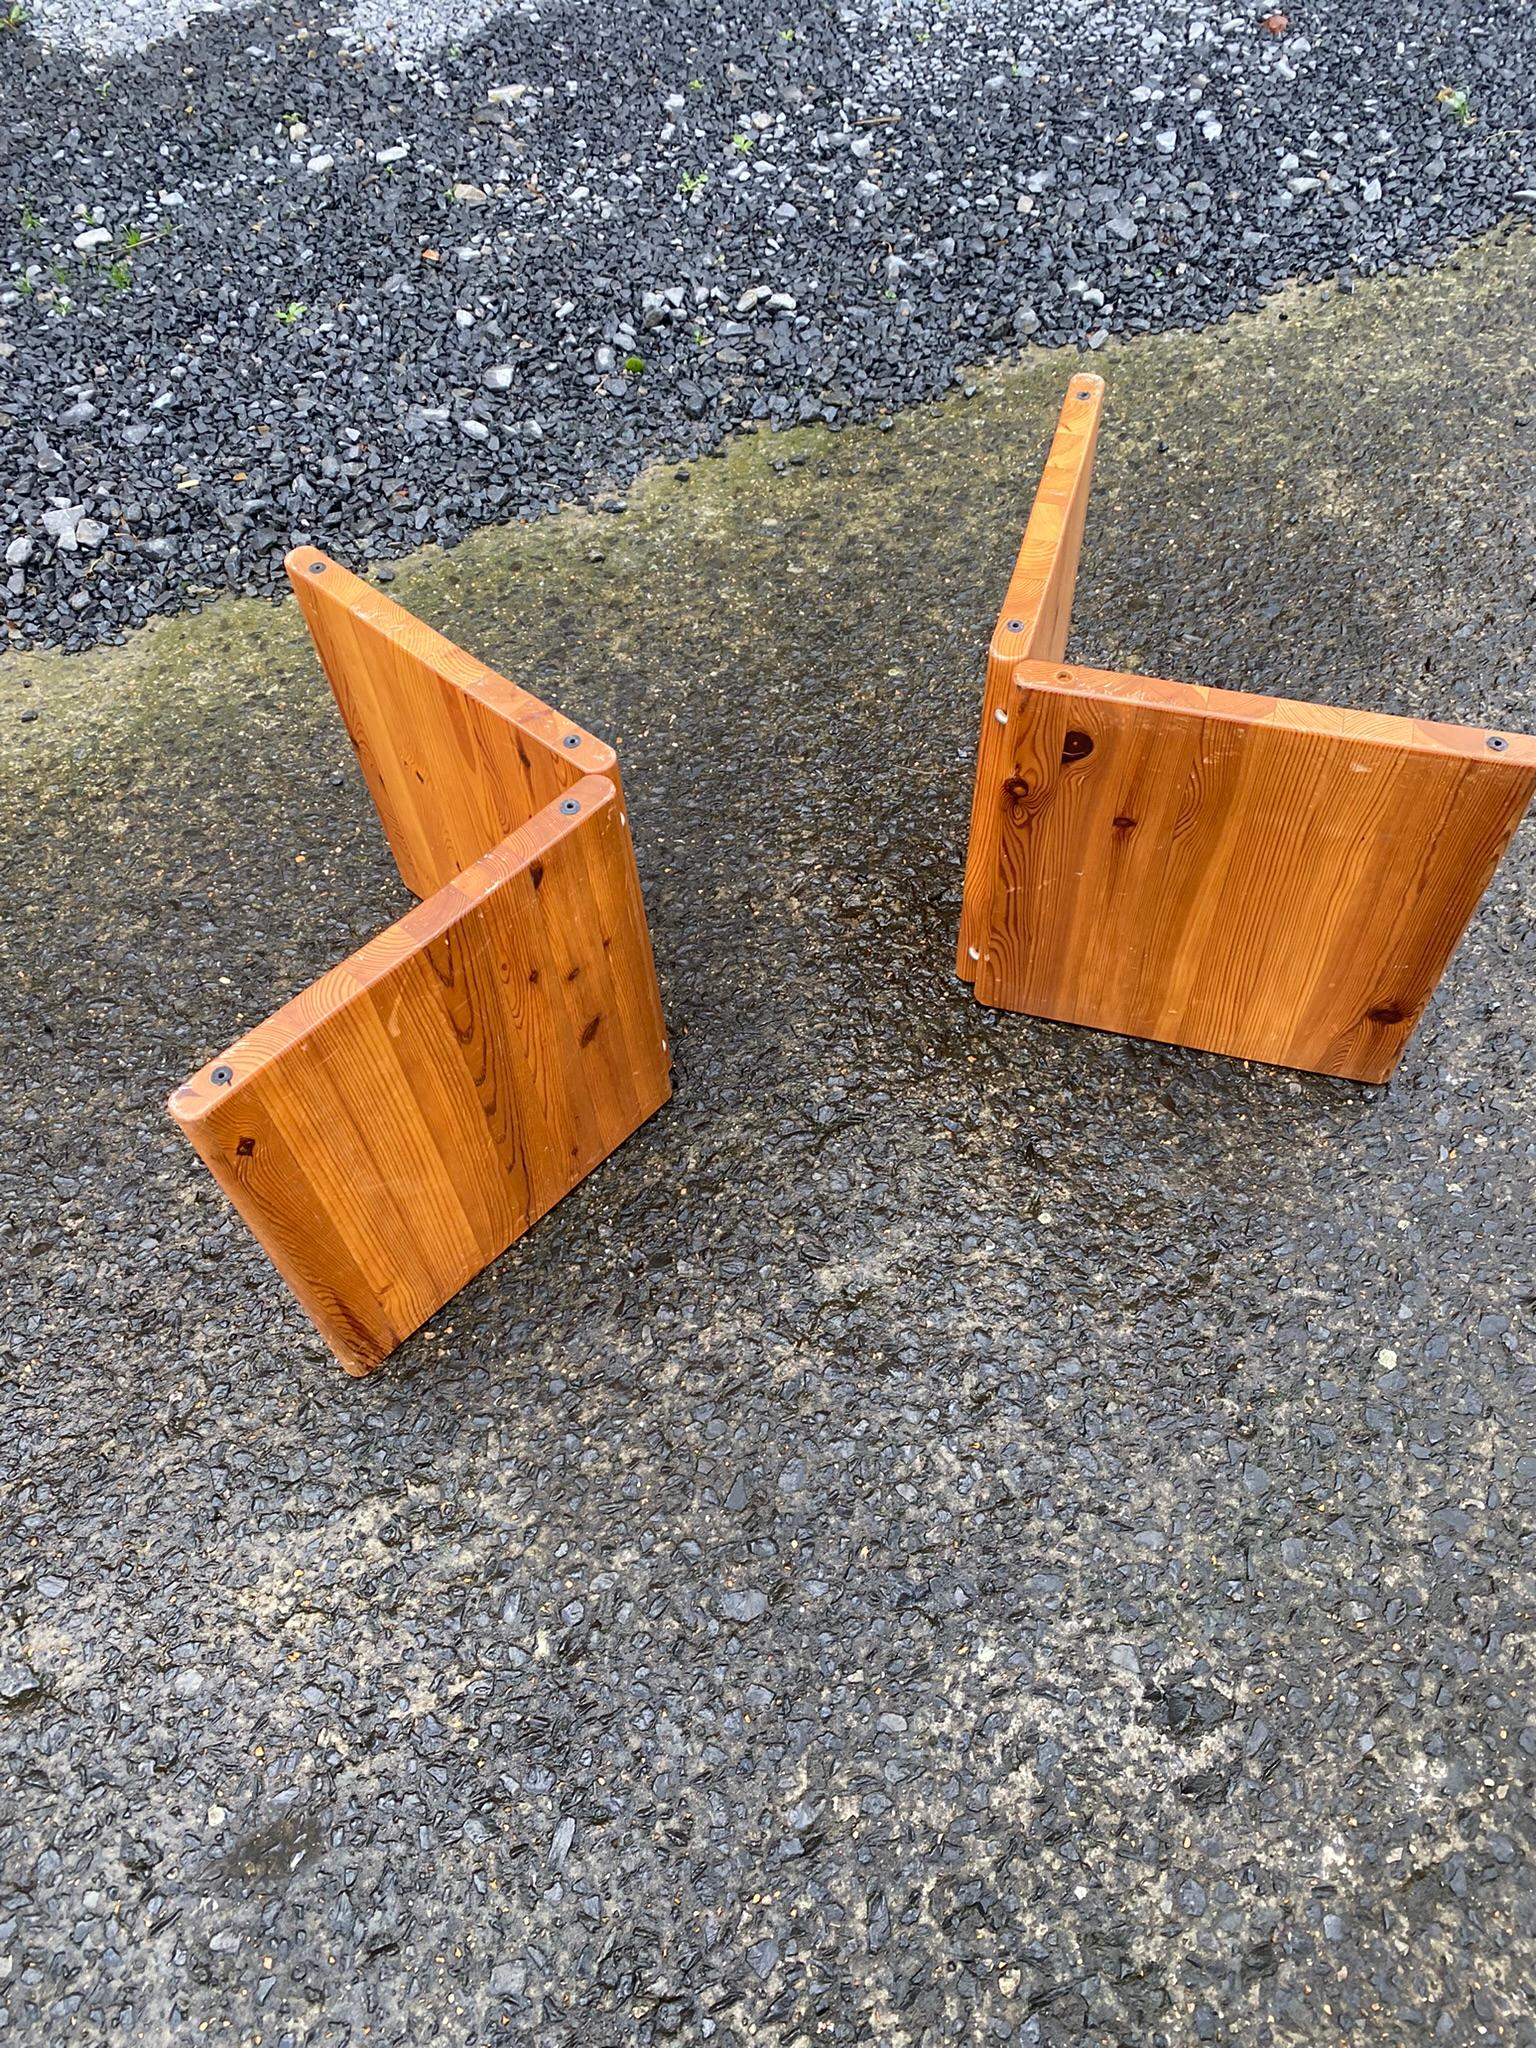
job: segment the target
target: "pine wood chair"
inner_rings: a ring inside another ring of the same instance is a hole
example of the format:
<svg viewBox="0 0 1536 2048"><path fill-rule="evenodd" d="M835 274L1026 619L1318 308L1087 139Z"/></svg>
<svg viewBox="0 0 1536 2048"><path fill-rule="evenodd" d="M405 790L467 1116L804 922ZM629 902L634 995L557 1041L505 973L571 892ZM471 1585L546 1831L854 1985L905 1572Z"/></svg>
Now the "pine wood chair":
<svg viewBox="0 0 1536 2048"><path fill-rule="evenodd" d="M300 548L286 565L401 874L420 904L200 1070L170 1096L169 1110L349 1373L367 1373L629 1136L670 1095L669 1055L617 759L610 747L479 663L321 553Z"/></svg>
<svg viewBox="0 0 1536 2048"><path fill-rule="evenodd" d="M1105 385L1097 375L1072 378L988 656L956 969L989 1006L1375 1083L1388 1079L1536 788L1536 739L1069 665L1064 656Z"/></svg>

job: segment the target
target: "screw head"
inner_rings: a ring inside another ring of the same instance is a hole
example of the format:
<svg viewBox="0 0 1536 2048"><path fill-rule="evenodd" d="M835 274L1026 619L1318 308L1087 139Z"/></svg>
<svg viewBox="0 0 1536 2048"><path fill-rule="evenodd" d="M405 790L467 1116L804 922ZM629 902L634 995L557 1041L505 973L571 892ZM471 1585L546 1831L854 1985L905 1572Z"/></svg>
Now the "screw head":
<svg viewBox="0 0 1536 2048"><path fill-rule="evenodd" d="M1485 742L1488 749L1495 752L1502 752L1507 750L1509 745L1508 739L1500 735L1490 735Z"/></svg>
<svg viewBox="0 0 1536 2048"><path fill-rule="evenodd" d="M231 1084L234 1078L234 1070L228 1064L222 1064L213 1068L210 1075L210 1080L214 1085L225 1086Z"/></svg>
<svg viewBox="0 0 1536 2048"><path fill-rule="evenodd" d="M309 573L317 575L324 572L326 565L324 562L312 562L308 567Z"/></svg>
<svg viewBox="0 0 1536 2048"><path fill-rule="evenodd" d="M571 749L579 747L582 742L581 734L573 733L565 736L562 744L567 748Z"/></svg>
<svg viewBox="0 0 1536 2048"><path fill-rule="evenodd" d="M564 815L574 815L580 812L582 807L580 801L571 796L560 801L558 808L560 813Z"/></svg>

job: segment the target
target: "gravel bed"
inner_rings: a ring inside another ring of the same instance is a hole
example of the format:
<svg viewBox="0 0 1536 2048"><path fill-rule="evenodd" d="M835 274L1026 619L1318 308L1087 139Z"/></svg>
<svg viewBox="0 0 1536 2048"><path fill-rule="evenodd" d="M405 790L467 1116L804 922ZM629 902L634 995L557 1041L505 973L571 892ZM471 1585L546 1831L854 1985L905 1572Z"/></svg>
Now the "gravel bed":
<svg viewBox="0 0 1536 2048"><path fill-rule="evenodd" d="M1202 4L1103 6L926 0L818 11L689 0L644 18L585 0L485 15L481 0L424 10L275 8L198 17L177 1L135 14L61 3L0 37L0 90L15 112L2 158L9 197L0 308L0 538L10 644L79 647L225 588L272 590L287 546L312 538L361 563L586 497L619 509L624 485L648 459L698 456L741 422L844 424L939 394L977 360L1012 349L1220 319L1288 279L1413 265L1504 216L1536 207L1527 133L1536 96L1536 10L1325 3L1286 15ZM139 54L116 47L146 29L186 24Z"/></svg>

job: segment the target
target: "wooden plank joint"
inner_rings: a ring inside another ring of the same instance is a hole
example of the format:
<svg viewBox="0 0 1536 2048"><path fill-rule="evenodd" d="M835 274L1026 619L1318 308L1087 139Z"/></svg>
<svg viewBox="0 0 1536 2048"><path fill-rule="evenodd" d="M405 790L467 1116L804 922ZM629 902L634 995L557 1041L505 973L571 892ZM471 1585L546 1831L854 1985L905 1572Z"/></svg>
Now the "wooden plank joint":
<svg viewBox="0 0 1536 2048"><path fill-rule="evenodd" d="M989 1006L1371 1082L1388 1079L1536 790L1536 739L1068 665L1064 656L1103 388L1097 377L1073 378L988 658L957 966Z"/></svg>
<svg viewBox="0 0 1536 2048"><path fill-rule="evenodd" d="M423 626L393 602L314 550L295 550L286 563L403 878L422 902L203 1068L170 1096L169 1110L348 1371L366 1373L579 1182L670 1096L670 1061L627 814L613 750Z"/></svg>

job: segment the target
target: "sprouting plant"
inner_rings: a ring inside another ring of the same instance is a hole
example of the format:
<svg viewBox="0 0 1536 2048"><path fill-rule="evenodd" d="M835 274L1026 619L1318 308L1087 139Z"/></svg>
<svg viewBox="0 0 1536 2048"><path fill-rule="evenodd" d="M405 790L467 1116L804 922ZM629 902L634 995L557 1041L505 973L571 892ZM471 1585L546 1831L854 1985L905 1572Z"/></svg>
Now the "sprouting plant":
<svg viewBox="0 0 1536 2048"><path fill-rule="evenodd" d="M708 171L685 172L679 180L678 192L686 198L691 198L704 189L708 182Z"/></svg>
<svg viewBox="0 0 1536 2048"><path fill-rule="evenodd" d="M1436 94L1437 103L1445 105L1466 126L1474 125L1477 117L1471 108L1468 95L1465 88L1442 86Z"/></svg>
<svg viewBox="0 0 1536 2048"><path fill-rule="evenodd" d="M625 357L624 364L625 370L632 375L639 375L643 373L645 368L645 360L637 354L631 354Z"/></svg>
<svg viewBox="0 0 1536 2048"><path fill-rule="evenodd" d="M695 329L692 339L695 345L699 347L708 346L709 336L703 329Z"/></svg>
<svg viewBox="0 0 1536 2048"><path fill-rule="evenodd" d="M142 231L136 226L130 226L125 231L123 239L125 248L130 251L136 250L142 245L144 238Z"/></svg>
<svg viewBox="0 0 1536 2048"><path fill-rule="evenodd" d="M16 281L16 288L24 296L32 296L37 289L34 280L28 275L23 274Z"/></svg>
<svg viewBox="0 0 1536 2048"><path fill-rule="evenodd" d="M5 13L0 14L0 30L9 31L19 30L25 23L28 18L26 11L20 0L15 0Z"/></svg>
<svg viewBox="0 0 1536 2048"><path fill-rule="evenodd" d="M131 283L132 277L131 268L127 261L119 259L110 266L107 273L109 281L119 289L125 288Z"/></svg>
<svg viewBox="0 0 1536 2048"><path fill-rule="evenodd" d="M20 215L20 224L23 231L30 234L38 232L42 225L41 217L32 209L28 206L24 206Z"/></svg>
<svg viewBox="0 0 1536 2048"><path fill-rule="evenodd" d="M689 81L688 85L688 89L695 92L704 90L704 82L700 79L694 78Z"/></svg>
<svg viewBox="0 0 1536 2048"><path fill-rule="evenodd" d="M787 44L793 43L796 39L796 31L792 28L779 30L778 34L781 41Z"/></svg>
<svg viewBox="0 0 1536 2048"><path fill-rule="evenodd" d="M755 138L744 133L735 133L731 139L733 148L744 154L750 152L754 145Z"/></svg>
<svg viewBox="0 0 1536 2048"><path fill-rule="evenodd" d="M279 323L290 327L296 325L309 309L301 302L293 301L276 311L275 317Z"/></svg>
<svg viewBox="0 0 1536 2048"><path fill-rule="evenodd" d="M109 78L104 78L97 88L99 96L105 99L109 97L113 89L113 81Z"/></svg>

